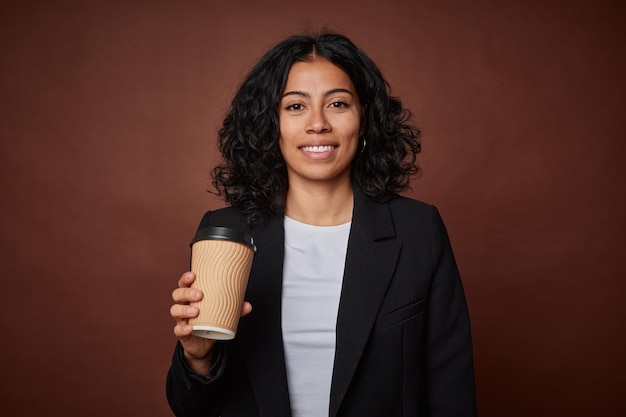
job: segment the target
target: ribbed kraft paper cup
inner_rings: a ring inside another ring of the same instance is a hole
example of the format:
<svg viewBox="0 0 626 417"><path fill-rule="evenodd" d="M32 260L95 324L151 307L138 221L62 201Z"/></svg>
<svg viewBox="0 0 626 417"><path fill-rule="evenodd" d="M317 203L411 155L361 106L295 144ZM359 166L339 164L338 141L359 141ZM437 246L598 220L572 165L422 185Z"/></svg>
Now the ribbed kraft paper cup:
<svg viewBox="0 0 626 417"><path fill-rule="evenodd" d="M207 227L199 230L191 244L191 269L197 276L191 288L199 288L203 293L203 300L190 304L199 308L199 316L189 320L189 324L193 326L193 334L201 337L219 340L229 340L235 337L248 280L256 248L251 236L240 230L222 227Z"/></svg>

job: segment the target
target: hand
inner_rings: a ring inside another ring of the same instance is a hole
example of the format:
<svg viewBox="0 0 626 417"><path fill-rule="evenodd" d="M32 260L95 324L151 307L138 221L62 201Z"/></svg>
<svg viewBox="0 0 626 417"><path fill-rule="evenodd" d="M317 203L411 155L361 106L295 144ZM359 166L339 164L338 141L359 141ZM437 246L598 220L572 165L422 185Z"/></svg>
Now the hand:
<svg viewBox="0 0 626 417"><path fill-rule="evenodd" d="M171 306L170 313L176 322L174 329L174 333L181 343L184 350L184 355L188 365L198 374L208 375L212 364L212 354L215 340L199 337L192 334L192 327L189 323L189 319L197 317L199 313L199 309L194 306L190 306L189 303L201 300L203 296L202 291L196 288L190 288L196 277L193 272L185 272L178 281L178 287L172 293L172 298L175 304ZM252 308L250 303L244 302L242 309L241 316L245 316L251 312Z"/></svg>

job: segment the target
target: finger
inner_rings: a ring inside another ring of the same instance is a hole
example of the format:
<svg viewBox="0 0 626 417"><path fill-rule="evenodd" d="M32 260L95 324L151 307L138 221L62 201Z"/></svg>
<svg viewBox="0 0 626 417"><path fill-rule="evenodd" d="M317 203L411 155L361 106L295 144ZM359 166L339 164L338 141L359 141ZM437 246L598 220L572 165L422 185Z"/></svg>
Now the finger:
<svg viewBox="0 0 626 417"><path fill-rule="evenodd" d="M186 323L179 323L181 324L177 324L174 328L174 333L176 337L183 340L187 338L192 335L193 328L192 326Z"/></svg>
<svg viewBox="0 0 626 417"><path fill-rule="evenodd" d="M188 320L189 318L193 318L197 317L199 313L199 309L197 307L181 304L173 304L170 309L170 314L174 319L179 320Z"/></svg>
<svg viewBox="0 0 626 417"><path fill-rule="evenodd" d="M189 287L195 280L195 273L194 273L190 271L184 273L181 277L178 282L178 286L181 287Z"/></svg>
<svg viewBox="0 0 626 417"><path fill-rule="evenodd" d="M247 315L252 311L252 306L250 302L244 301L242 307L241 313L241 317L243 317Z"/></svg>
<svg viewBox="0 0 626 417"><path fill-rule="evenodd" d="M172 293L172 298L174 302L178 304L182 304L199 301L203 298L203 294L201 290L194 288L188 288L182 287L184 288L176 288Z"/></svg>

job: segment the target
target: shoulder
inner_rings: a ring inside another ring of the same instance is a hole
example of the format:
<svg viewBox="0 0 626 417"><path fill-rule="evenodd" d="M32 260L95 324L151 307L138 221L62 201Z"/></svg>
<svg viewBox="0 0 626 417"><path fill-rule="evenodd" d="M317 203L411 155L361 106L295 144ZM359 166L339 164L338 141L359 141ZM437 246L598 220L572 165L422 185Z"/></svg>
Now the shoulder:
<svg viewBox="0 0 626 417"><path fill-rule="evenodd" d="M215 210L207 211L202 218L198 227L199 229L204 227L215 226L245 228L246 222L246 218L238 208L230 206Z"/></svg>
<svg viewBox="0 0 626 417"><path fill-rule="evenodd" d="M435 205L415 199L403 196L397 196L387 202L394 217L403 217L410 219L432 220L440 216L437 208Z"/></svg>
<svg viewBox="0 0 626 417"><path fill-rule="evenodd" d="M432 210L435 206L429 203L409 197L398 195L388 201L389 205L393 208L401 209L404 208L415 210L423 211L427 211Z"/></svg>
<svg viewBox="0 0 626 417"><path fill-rule="evenodd" d="M398 196L387 202L388 203L396 230L399 235L414 234L418 234L421 236L430 236L431 238L435 235L446 235L447 233L445 225L438 209L435 205L408 197Z"/></svg>
<svg viewBox="0 0 626 417"><path fill-rule="evenodd" d="M355 193L355 203L353 220L358 225L372 231L374 236L381 237L397 236L402 237L406 235L417 236L424 238L440 228L441 220L438 210L434 205L415 199L404 196L398 195L384 202L375 202L358 189Z"/></svg>

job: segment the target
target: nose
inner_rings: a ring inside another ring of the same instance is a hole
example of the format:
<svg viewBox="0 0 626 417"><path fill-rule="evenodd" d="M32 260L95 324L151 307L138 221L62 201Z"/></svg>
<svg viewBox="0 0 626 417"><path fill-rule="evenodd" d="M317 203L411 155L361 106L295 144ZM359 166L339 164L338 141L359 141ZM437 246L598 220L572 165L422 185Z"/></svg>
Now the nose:
<svg viewBox="0 0 626 417"><path fill-rule="evenodd" d="M331 126L323 110L310 110L305 128L308 133L322 133L331 131Z"/></svg>

